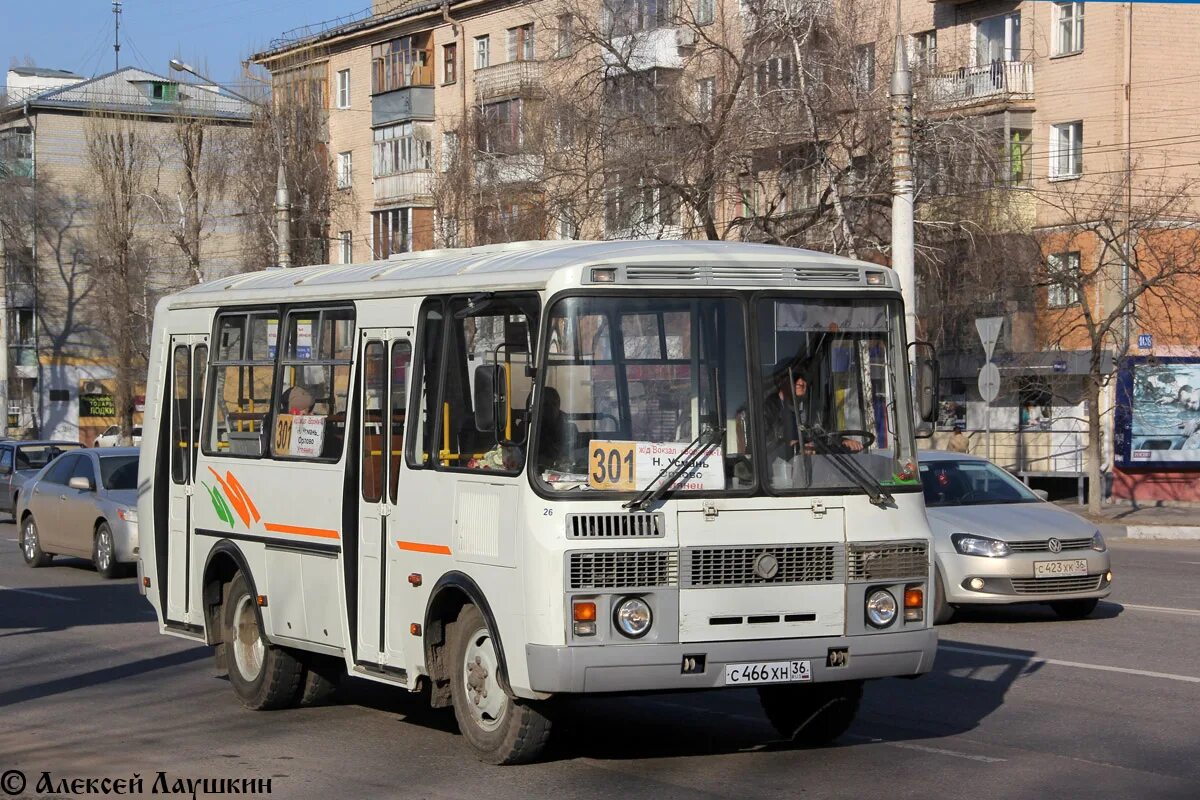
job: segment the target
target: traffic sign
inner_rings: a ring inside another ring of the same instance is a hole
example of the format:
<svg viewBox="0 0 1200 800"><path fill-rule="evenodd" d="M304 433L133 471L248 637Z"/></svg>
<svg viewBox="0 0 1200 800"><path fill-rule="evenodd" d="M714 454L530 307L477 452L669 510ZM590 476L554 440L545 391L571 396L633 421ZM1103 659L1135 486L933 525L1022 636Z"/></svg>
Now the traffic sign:
<svg viewBox="0 0 1200 800"><path fill-rule="evenodd" d="M986 356L989 361L992 357L995 345L999 337L1002 328L1004 317L989 317L987 318L977 318L975 322Z"/></svg>
<svg viewBox="0 0 1200 800"><path fill-rule="evenodd" d="M998 367L993 363L989 361L981 368L978 379L978 386L981 397L985 402L990 403L995 400L999 393L1000 385L1000 375Z"/></svg>

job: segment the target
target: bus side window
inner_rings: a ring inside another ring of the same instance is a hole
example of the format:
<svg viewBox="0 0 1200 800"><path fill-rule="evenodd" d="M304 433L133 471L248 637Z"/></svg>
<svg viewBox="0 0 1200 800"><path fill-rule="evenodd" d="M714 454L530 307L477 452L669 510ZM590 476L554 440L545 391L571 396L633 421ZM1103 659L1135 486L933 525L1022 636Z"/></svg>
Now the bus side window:
<svg viewBox="0 0 1200 800"><path fill-rule="evenodd" d="M416 413L412 428L409 462L410 468L421 469L432 467L442 445L437 440L442 415L439 403L445 318L442 301L435 299L428 302L422 307L418 341L420 360L417 365L416 387L418 403L415 407Z"/></svg>
<svg viewBox="0 0 1200 800"><path fill-rule="evenodd" d="M264 454L274 373L274 364L279 316L274 312L255 312L248 314L227 314L219 317L207 395L210 400L208 411L207 434L203 440L205 454L258 457Z"/></svg>
<svg viewBox="0 0 1200 800"><path fill-rule="evenodd" d="M276 457L338 461L343 451L350 387L350 374L354 353L355 313L351 307L297 309L289 312L286 319L274 407L272 450Z"/></svg>

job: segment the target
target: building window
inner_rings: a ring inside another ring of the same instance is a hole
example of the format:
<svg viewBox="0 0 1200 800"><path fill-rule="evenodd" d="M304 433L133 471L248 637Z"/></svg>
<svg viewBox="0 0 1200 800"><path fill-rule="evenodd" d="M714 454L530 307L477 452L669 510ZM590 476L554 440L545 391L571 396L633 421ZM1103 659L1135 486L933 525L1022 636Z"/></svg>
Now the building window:
<svg viewBox="0 0 1200 800"><path fill-rule="evenodd" d="M566 57L572 55L574 48L574 33L573 16L570 14L562 14L557 17L557 32L556 53L558 57Z"/></svg>
<svg viewBox="0 0 1200 800"><path fill-rule="evenodd" d="M351 231L340 231L339 236L340 264L347 265L353 263L353 237Z"/></svg>
<svg viewBox="0 0 1200 800"><path fill-rule="evenodd" d="M696 0L694 8L695 14L695 22L700 25L711 24L714 20L715 0Z"/></svg>
<svg viewBox="0 0 1200 800"><path fill-rule="evenodd" d="M484 105L479 120L478 147L481 152L503 154L514 154L519 153L524 142L523 129L523 104L520 98Z"/></svg>
<svg viewBox="0 0 1200 800"><path fill-rule="evenodd" d="M1027 130L1013 129L1010 133L1007 156L1008 166L1008 183L1016 185L1028 185L1031 179L1032 153L1031 132Z"/></svg>
<svg viewBox="0 0 1200 800"><path fill-rule="evenodd" d="M178 84L171 82L151 82L150 92L151 100L157 102L176 102L178 99Z"/></svg>
<svg viewBox="0 0 1200 800"><path fill-rule="evenodd" d="M998 61L1012 62L1020 60L1020 13L1013 13L985 18L975 23L974 53L974 66L987 66Z"/></svg>
<svg viewBox="0 0 1200 800"><path fill-rule="evenodd" d="M432 142L426 126L417 126L410 122L374 129L374 177L382 177L415 170L426 170L432 168Z"/></svg>
<svg viewBox="0 0 1200 800"><path fill-rule="evenodd" d="M706 118L711 116L714 108L715 90L715 79L711 77L699 79L696 83L696 94L698 115L702 118Z"/></svg>
<svg viewBox="0 0 1200 800"><path fill-rule="evenodd" d="M873 91L875 87L875 75L876 71L875 54L875 46L873 42L855 47L855 62L854 85L858 92L864 94Z"/></svg>
<svg viewBox="0 0 1200 800"><path fill-rule="evenodd" d="M1081 120L1051 126L1050 135L1050 178L1076 178L1082 174L1082 138L1083 124Z"/></svg>
<svg viewBox="0 0 1200 800"><path fill-rule="evenodd" d="M340 189L347 189L352 187L352 151L345 151L337 154L337 187Z"/></svg>
<svg viewBox="0 0 1200 800"><path fill-rule="evenodd" d="M456 82L457 78L457 43L451 43L443 46L443 83L448 84Z"/></svg>
<svg viewBox="0 0 1200 800"><path fill-rule="evenodd" d="M762 97L774 91L782 89L790 89L795 81L796 71L792 58L787 56L769 58L756 67L753 77L753 94L758 97Z"/></svg>
<svg viewBox="0 0 1200 800"><path fill-rule="evenodd" d="M671 26L674 21L672 0L604 0L602 9L604 29L610 37L624 36L643 31L653 30Z"/></svg>
<svg viewBox="0 0 1200 800"><path fill-rule="evenodd" d="M1054 308L1068 307L1079 302L1079 286L1081 277L1080 252L1073 251L1053 254L1048 257L1047 262L1050 284L1047 290L1047 306Z"/></svg>
<svg viewBox="0 0 1200 800"><path fill-rule="evenodd" d="M336 106L339 109L348 109L350 106L350 69L345 69L337 72L337 83Z"/></svg>
<svg viewBox="0 0 1200 800"><path fill-rule="evenodd" d="M1055 19L1053 55L1063 55L1080 52L1083 48L1084 20L1084 2L1055 2L1053 11Z"/></svg>
<svg viewBox="0 0 1200 800"><path fill-rule="evenodd" d="M372 213L372 228L373 254L375 259L385 259L394 254L412 251L412 208L400 208Z"/></svg>
<svg viewBox="0 0 1200 800"><path fill-rule="evenodd" d="M490 37L487 35L475 37L475 57L474 66L476 70L488 68L490 61Z"/></svg>
<svg viewBox="0 0 1200 800"><path fill-rule="evenodd" d="M937 71L937 30L929 30L915 34L910 37L910 67L916 71L927 74Z"/></svg>
<svg viewBox="0 0 1200 800"><path fill-rule="evenodd" d="M530 61L535 59L535 40L533 23L508 29L507 34L507 49L508 61Z"/></svg>

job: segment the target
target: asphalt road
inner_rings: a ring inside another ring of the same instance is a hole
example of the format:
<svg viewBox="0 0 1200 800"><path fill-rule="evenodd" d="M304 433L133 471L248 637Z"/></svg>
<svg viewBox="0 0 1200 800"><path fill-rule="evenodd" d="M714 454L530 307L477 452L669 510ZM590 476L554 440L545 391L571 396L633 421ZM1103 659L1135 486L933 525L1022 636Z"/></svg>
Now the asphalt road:
<svg viewBox="0 0 1200 800"><path fill-rule="evenodd" d="M353 680L336 705L278 712L249 712L238 705L225 681L213 677L209 649L157 635L151 610L130 579L105 583L82 561L58 558L53 568L31 571L20 560L12 524L0 527L0 773L16 768L26 774L30 794L44 770L55 779L141 777L148 792L158 770L174 778L270 778L274 797L568 798L750 798L767 797L1196 798L1200 793L1200 543L1112 542L1116 591L1089 621L1062 622L1040 607L965 615L963 621L941 629L942 644L934 672L916 681L884 680L868 685L862 715L837 747L804 751L775 739L750 690L575 702L545 763L498 769L477 763L455 732L452 715L423 707L418 697Z"/></svg>

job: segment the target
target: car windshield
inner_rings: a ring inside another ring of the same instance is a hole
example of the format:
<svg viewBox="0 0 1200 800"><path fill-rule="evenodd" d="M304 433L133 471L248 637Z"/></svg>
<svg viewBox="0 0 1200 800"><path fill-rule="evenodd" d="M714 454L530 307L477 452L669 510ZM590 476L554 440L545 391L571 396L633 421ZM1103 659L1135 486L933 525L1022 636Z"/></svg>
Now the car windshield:
<svg viewBox="0 0 1200 800"><path fill-rule="evenodd" d="M49 444L25 445L17 448L15 460L17 470L39 470L64 452L75 449L79 449L81 445L63 443L61 444Z"/></svg>
<svg viewBox="0 0 1200 800"><path fill-rule="evenodd" d="M674 480L672 489L710 492L753 487L755 475L749 453L746 342L743 303L728 297L693 298L642 295L573 297L555 302L549 313L537 431L536 473L543 486L553 491L577 490L631 492L645 488L677 458L677 468L696 455L695 463Z"/></svg>
<svg viewBox="0 0 1200 800"><path fill-rule="evenodd" d="M953 460L939 461L921 463L919 470L927 507L1037 502L1038 498L1023 484L1008 473L991 463L984 461Z"/></svg>
<svg viewBox="0 0 1200 800"><path fill-rule="evenodd" d="M798 298L794 296L762 299L757 302L758 386L762 407L763 444L769 485L776 491L829 489L874 484L880 487L916 486L914 449L907 396L903 390L905 375L899 303L895 301Z"/></svg>
<svg viewBox="0 0 1200 800"><path fill-rule="evenodd" d="M132 490L137 488L137 466L138 456L133 455L117 456L100 457L100 463L101 477L104 488L110 490Z"/></svg>

